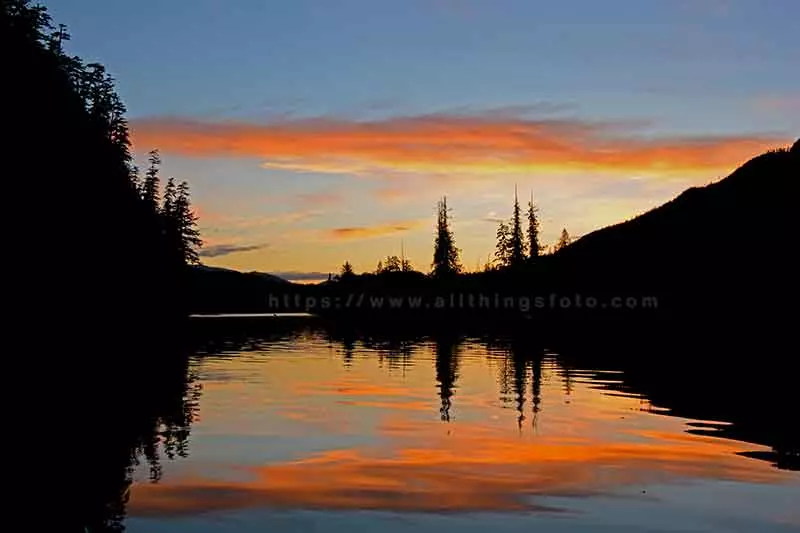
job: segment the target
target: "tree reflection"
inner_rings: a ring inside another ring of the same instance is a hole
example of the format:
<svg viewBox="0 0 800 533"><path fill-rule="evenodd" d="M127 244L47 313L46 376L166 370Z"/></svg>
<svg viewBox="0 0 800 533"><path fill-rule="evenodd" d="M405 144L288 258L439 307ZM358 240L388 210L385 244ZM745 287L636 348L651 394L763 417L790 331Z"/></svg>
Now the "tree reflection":
<svg viewBox="0 0 800 533"><path fill-rule="evenodd" d="M81 384L84 398L67 398L83 405L83 413L91 419L102 437L102 445L81 445L77 454L83 466L80 479L82 488L75 509L81 531L96 532L120 532L125 530L124 522L131 487L137 467L146 465L150 481L156 483L161 479L164 459L170 460L187 456L190 429L197 416L200 387L196 376L190 368L188 353L172 342L133 361L150 361L150 365L128 365L123 373L111 374L107 370L104 383L87 381Z"/></svg>
<svg viewBox="0 0 800 533"><path fill-rule="evenodd" d="M525 392L527 380L527 366L524 361L517 358L512 355L512 359L514 378L514 384L515 404L518 415L517 420L518 428L521 432L523 423L525 420L524 412L525 400L526 402Z"/></svg>
<svg viewBox="0 0 800 533"><path fill-rule="evenodd" d="M684 418L732 422L727 427L712 429L694 428L693 432L711 432L718 437L726 437L774 447L774 454L751 453L747 455L768 460L780 468L798 469L797 425L786 422L795 418L796 403L791 398L793 374L789 372L771 373L769 368L729 364L740 359L738 354L755 353L765 346L746 346L734 343L719 344L719 340L693 337L694 346L676 332L652 331L629 331L625 336L600 328L586 330L581 336L555 331L548 334L548 344L555 346L564 395L571 396L577 369L598 368L623 371L620 384L599 384L603 387L621 387L627 392L637 392L657 406L670 409L670 413ZM204 344L205 354L211 345L222 351L260 349L282 339L296 338L300 335L318 335L342 346L343 364L348 365L360 355L386 361L388 369L410 366L416 351L426 351L432 338L441 420L452 420L453 397L459 375L459 362L464 337L454 328L445 328L431 337L423 325L413 328L401 323L345 323L304 319L300 321L282 320L260 325L232 326L237 332L216 332L218 339ZM474 343L482 345L493 361L499 361L497 381L501 399L517 412L517 424L520 429L530 419L532 429L537 430L543 403L542 388L545 354L539 338L517 331L509 335L469 337ZM674 359L680 353L692 360L691 373L687 364ZM741 394L741 385L749 385L751 393ZM757 372L772 379L752 379ZM671 340L653 344L654 338Z"/></svg>
<svg viewBox="0 0 800 533"><path fill-rule="evenodd" d="M461 339L456 336L446 335L435 336L434 342L435 368L437 385L441 404L440 411L441 420L449 422L451 418L452 399L458 376L460 349Z"/></svg>
<svg viewBox="0 0 800 533"><path fill-rule="evenodd" d="M509 338L488 338L484 341L489 352L500 351L503 356L497 380L501 399L504 403L511 403L512 392L514 407L517 412L517 424L520 432L527 418L525 414L525 406L527 402L526 392L529 378L531 382L531 397L532 427L536 429L541 402L541 385L543 356L543 349L532 339L511 337Z"/></svg>
<svg viewBox="0 0 800 533"><path fill-rule="evenodd" d="M542 397L541 393L542 371L543 358L539 356L530 361L532 378L532 427L535 432L538 428L539 414L541 410Z"/></svg>

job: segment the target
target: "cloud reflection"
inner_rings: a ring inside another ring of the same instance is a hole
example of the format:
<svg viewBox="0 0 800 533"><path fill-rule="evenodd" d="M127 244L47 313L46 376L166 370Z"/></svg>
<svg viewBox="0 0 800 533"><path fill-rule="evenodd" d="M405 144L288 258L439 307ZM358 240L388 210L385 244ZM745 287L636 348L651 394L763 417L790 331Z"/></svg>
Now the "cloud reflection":
<svg viewBox="0 0 800 533"><path fill-rule="evenodd" d="M189 479L164 485L138 486L131 501L132 515L178 515L262 506L286 508L358 509L429 512L470 511L554 511L558 510L536 502L536 497L551 496L587 497L638 484L666 483L689 479L709 479L763 483L781 481L783 472L763 469L760 463L742 460L734 455L736 443L663 432L640 432L632 442L605 442L595 439L523 441L497 434L493 429L477 424L458 425L453 438L431 430L415 437L416 446L374 450L351 448L327 451L297 460L251 468L253 480L239 483L209 479Z"/></svg>

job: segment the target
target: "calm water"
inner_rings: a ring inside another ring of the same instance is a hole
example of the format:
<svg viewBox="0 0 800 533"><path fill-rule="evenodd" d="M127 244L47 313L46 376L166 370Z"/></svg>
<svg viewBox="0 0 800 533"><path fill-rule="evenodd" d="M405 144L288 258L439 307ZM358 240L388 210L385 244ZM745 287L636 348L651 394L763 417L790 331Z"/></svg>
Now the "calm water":
<svg viewBox="0 0 800 533"><path fill-rule="evenodd" d="M303 327L288 334L201 343L190 360L186 398L187 426L163 434L158 463L144 460L134 470L125 523L129 532L278 531L439 531L668 532L784 532L800 530L800 472L778 469L770 461L744 456L770 452L768 448L715 435L725 431L720 421L682 419L621 386L626 375L612 369L567 367L556 352L519 353L501 345L467 339L418 339L405 341L333 340L330 335Z"/></svg>

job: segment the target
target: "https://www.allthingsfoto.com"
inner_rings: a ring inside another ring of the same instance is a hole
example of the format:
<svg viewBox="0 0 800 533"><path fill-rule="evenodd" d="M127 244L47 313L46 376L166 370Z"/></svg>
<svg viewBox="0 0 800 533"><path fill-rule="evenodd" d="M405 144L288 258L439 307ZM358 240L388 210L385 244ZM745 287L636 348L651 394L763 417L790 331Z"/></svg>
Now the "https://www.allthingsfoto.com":
<svg viewBox="0 0 800 533"><path fill-rule="evenodd" d="M345 295L329 296L313 296L297 294L270 295L267 299L268 306L273 309L293 308L308 311L338 309L389 310L461 310L476 309L515 310L525 313L535 310L560 309L658 309L658 298L654 296L622 296L604 297L550 294L545 296L512 296L497 294L452 293L447 295L425 296L393 296L371 295L363 293L350 293Z"/></svg>

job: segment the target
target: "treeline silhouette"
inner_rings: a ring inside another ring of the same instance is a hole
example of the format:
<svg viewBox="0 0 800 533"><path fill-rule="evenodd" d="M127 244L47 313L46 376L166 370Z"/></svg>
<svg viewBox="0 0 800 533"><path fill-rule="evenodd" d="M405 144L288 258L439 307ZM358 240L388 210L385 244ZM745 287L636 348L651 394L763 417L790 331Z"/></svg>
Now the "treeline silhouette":
<svg viewBox="0 0 800 533"><path fill-rule="evenodd" d="M3 79L2 130L7 226L7 318L4 352L15 383L13 413L26 421L26 437L45 448L27 463L38 463L46 474L33 477L38 512L29 517L33 529L68 531L118 531L132 466L137 458L146 460L157 478L159 457L183 454L191 414L186 402L186 354L172 348L188 311L188 265L196 261L200 242L187 184L169 181L161 188L158 152L151 152L147 171L141 177L133 161L125 107L115 90L113 78L100 63L88 63L65 52L69 34L63 25L54 25L45 8L25 0L0 0L0 71ZM77 473L54 485L67 464L78 465Z"/></svg>
<svg viewBox="0 0 800 533"><path fill-rule="evenodd" d="M168 181L161 204L157 152L151 152L146 175L142 180L133 161L125 107L115 91L113 78L100 63L87 63L64 51L69 35L64 25L54 26L45 8L24 0L3 0L0 4L0 42L4 51L0 68L4 78L4 90L2 127L11 194L17 207L13 247L16 256L25 258L19 277L31 280L17 305L26 312L66 312L79 304L102 312L103 330L125 334L134 326L146 331L165 323L161 318L186 313L186 264L196 262L200 242L187 184Z"/></svg>

